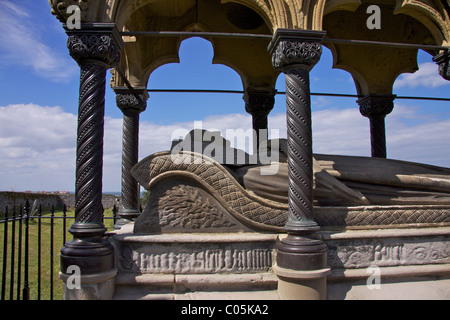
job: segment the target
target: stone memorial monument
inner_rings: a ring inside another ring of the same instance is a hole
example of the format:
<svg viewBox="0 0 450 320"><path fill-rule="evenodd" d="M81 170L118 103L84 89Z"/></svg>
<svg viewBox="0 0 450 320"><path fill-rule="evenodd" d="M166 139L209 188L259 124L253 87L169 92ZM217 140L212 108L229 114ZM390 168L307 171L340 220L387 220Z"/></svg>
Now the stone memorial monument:
<svg viewBox="0 0 450 320"><path fill-rule="evenodd" d="M447 0L288 0L49 0L52 12L62 24L68 36L68 52L80 67L80 87L77 140L75 221L69 230L74 237L61 249L61 274L66 299L342 299L450 298L449 169L388 159L385 117L395 109L394 81L401 73L417 71L417 50L425 50L436 63L436 73L449 80L450 4ZM179 62L178 51L181 41L195 35L213 43L215 63L225 64L237 72L242 79L243 109L250 114L258 142L252 155L232 148L216 133L217 141L184 139L161 151L139 161L138 148L139 114L154 109L147 91L148 80L153 71L167 63ZM369 119L371 158L313 154L309 73L320 60L324 44L333 53L333 67L348 71L354 80L360 114ZM117 96L117 105L123 113L122 198L117 230L107 233L101 219L101 206L106 72L109 68L112 74L111 85ZM287 140L266 140L276 91L275 82L282 72L286 81ZM67 286L71 274L67 268L75 263L81 270L81 288ZM138 182L152 193L148 205L140 211ZM372 291L370 280L374 277L381 281L381 288Z"/></svg>

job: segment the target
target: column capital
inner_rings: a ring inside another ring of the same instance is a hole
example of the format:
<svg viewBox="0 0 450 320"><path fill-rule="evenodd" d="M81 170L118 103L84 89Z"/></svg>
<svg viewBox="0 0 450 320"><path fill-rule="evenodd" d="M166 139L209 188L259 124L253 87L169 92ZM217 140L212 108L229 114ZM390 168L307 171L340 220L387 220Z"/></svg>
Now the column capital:
<svg viewBox="0 0 450 320"><path fill-rule="evenodd" d="M380 116L385 116L390 113L391 113L394 107L394 101L397 95L380 95L372 94L356 100L360 107L360 112L363 116L367 117Z"/></svg>
<svg viewBox="0 0 450 320"><path fill-rule="evenodd" d="M120 53L123 47L123 42L115 24L113 23L81 23L81 29L68 29L64 24L64 27L68 36L67 46L72 57L79 65L88 63L99 64L107 68L115 67L120 61Z"/></svg>
<svg viewBox="0 0 450 320"><path fill-rule="evenodd" d="M444 79L449 80L450 80L450 49L446 49L448 50L444 51L433 57L433 61L437 63L439 66L439 73Z"/></svg>
<svg viewBox="0 0 450 320"><path fill-rule="evenodd" d="M326 32L322 31L294 30L295 29L277 29L267 50L272 54L272 64L276 70L284 71L287 68L295 66L310 71L320 59L322 51L322 42Z"/></svg>
<svg viewBox="0 0 450 320"><path fill-rule="evenodd" d="M267 116L274 107L276 90L262 90L249 88L245 90L243 99L245 102L245 108L246 112L254 116L258 115L262 115Z"/></svg>
<svg viewBox="0 0 450 320"><path fill-rule="evenodd" d="M130 111L139 113L145 111L147 106L147 100L149 96L146 88L142 87L135 87L133 91L128 88L122 87L115 87L113 89L116 94L116 101L117 105L122 112Z"/></svg>

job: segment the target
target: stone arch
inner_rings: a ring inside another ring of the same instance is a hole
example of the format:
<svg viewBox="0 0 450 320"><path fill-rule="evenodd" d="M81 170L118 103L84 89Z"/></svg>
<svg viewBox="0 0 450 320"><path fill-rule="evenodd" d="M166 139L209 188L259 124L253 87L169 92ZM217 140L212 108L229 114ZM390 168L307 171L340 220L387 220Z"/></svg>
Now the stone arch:
<svg viewBox="0 0 450 320"><path fill-rule="evenodd" d="M323 21L323 26L328 38L366 40L399 43L412 43L430 45L446 45L448 41L449 24L448 13L441 1L429 1L425 2L418 0L381 0L377 2L381 9L382 22L391 27L378 30L368 30L365 23L368 16L365 9L373 2L362 0L330 0L325 7ZM412 73L418 70L417 61L417 53L418 49L381 46L374 47L369 45L356 45L337 43L324 43L332 51L334 60L333 67L348 71L353 77L358 93L363 95L372 94L391 94L394 81L402 73ZM436 55L439 51L437 50L428 50L429 54Z"/></svg>
<svg viewBox="0 0 450 320"><path fill-rule="evenodd" d="M423 1L415 0L396 0L396 7L394 13L397 14L403 14L411 16L419 21L432 33L437 45L448 45L450 42L450 21L449 16L450 6L447 0L440 1L440 0Z"/></svg>
<svg viewBox="0 0 450 320"><path fill-rule="evenodd" d="M187 31L249 33L268 35L271 31L265 18L251 8L233 1L223 1L187 0L179 3L179 7L172 7L167 1L155 0L123 0L115 2L116 8L111 7L111 17L121 31ZM213 44L215 56L212 63L218 63L228 66L237 72L241 77L244 89L248 87L270 89L274 88L278 72L274 70L271 61L271 56L266 49L271 39L260 38L256 39L228 38L217 38L203 37ZM125 46L125 56L133 58L121 62L121 68L129 72L131 85L145 86L152 71L163 64L173 62L179 62L178 53L180 43L187 37L183 36L175 37L137 37L133 39L127 39ZM237 14L233 16L229 14L232 12ZM117 76L115 81L121 81ZM120 86L120 82L115 84Z"/></svg>

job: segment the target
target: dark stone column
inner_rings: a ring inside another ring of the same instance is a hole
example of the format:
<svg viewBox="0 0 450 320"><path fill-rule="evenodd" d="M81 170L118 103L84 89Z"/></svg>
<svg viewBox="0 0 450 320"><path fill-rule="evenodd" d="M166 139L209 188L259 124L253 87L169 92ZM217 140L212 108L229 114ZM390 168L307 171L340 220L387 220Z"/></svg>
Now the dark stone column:
<svg viewBox="0 0 450 320"><path fill-rule="evenodd" d="M450 49L446 49L448 50L442 52L434 57L433 60L435 62L439 65L439 72L442 77L447 80L450 80Z"/></svg>
<svg viewBox="0 0 450 320"><path fill-rule="evenodd" d="M258 90L250 88L246 90L244 95L245 107L246 112L252 115L252 126L255 133L254 140L254 151L258 151L260 143L268 139L268 115L274 107L275 97L276 90Z"/></svg>
<svg viewBox="0 0 450 320"><path fill-rule="evenodd" d="M321 41L326 33L310 31L278 29L275 34L269 48L273 58L273 64L276 69L284 72L286 80L287 131L288 149L288 182L289 186L288 193L288 205L289 209L288 220L285 226L288 236L280 241L277 248L277 267L287 270L304 271L323 270L326 266L326 246L322 240L316 238L315 234L320 228L314 220L313 215L313 167L310 95L309 80L309 72L320 59L322 48ZM284 275L282 277L302 279L303 276L293 272L293 276ZM284 273L279 271L279 275Z"/></svg>
<svg viewBox="0 0 450 320"><path fill-rule="evenodd" d="M385 123L385 116L392 112L394 106L393 102L396 96L394 95L369 95L356 101L360 107L360 111L362 115L370 119L371 150L372 157L387 158L386 144Z"/></svg>
<svg viewBox="0 0 450 320"><path fill-rule="evenodd" d="M65 244L61 251L61 274L67 273L68 267L72 265L79 267L82 276L96 274L114 273L114 250L107 240L102 239L106 229L102 222L102 178L104 119L106 74L107 69L117 64L120 59L121 39L114 24L105 24L101 23L89 24L85 23L80 30L65 30L68 35L68 47L70 55L79 65L81 70L78 118L76 173L75 198L75 221L68 231L73 235L73 240ZM77 298L76 294L71 298Z"/></svg>
<svg viewBox="0 0 450 320"><path fill-rule="evenodd" d="M141 212L139 207L140 205L140 189L138 183L131 173L131 169L138 161L139 133L139 115L146 109L148 94L146 88L137 88L132 91L127 88L114 88L116 95L116 103L123 113L123 128L122 151L122 194L121 205L118 213L121 219L117 224L115 228L119 228L124 224L130 222L140 216Z"/></svg>

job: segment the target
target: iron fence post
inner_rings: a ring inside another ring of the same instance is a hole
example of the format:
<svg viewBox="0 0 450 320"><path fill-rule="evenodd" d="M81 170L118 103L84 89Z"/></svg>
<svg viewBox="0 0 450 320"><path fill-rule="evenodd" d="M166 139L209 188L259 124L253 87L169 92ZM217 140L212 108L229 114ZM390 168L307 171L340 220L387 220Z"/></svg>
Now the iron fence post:
<svg viewBox="0 0 450 320"><path fill-rule="evenodd" d="M6 292L6 283L7 263L8 242L8 208L7 206L5 212L4 233L3 254L3 261L2 278L1 299L1 300L5 300Z"/></svg>
<svg viewBox="0 0 450 320"><path fill-rule="evenodd" d="M26 203L24 209L25 231L25 237L24 242L25 240L24 257L24 284L22 292L22 299L25 300L29 300L29 277L28 279L29 273L29 225L30 205L29 201L27 198Z"/></svg>

